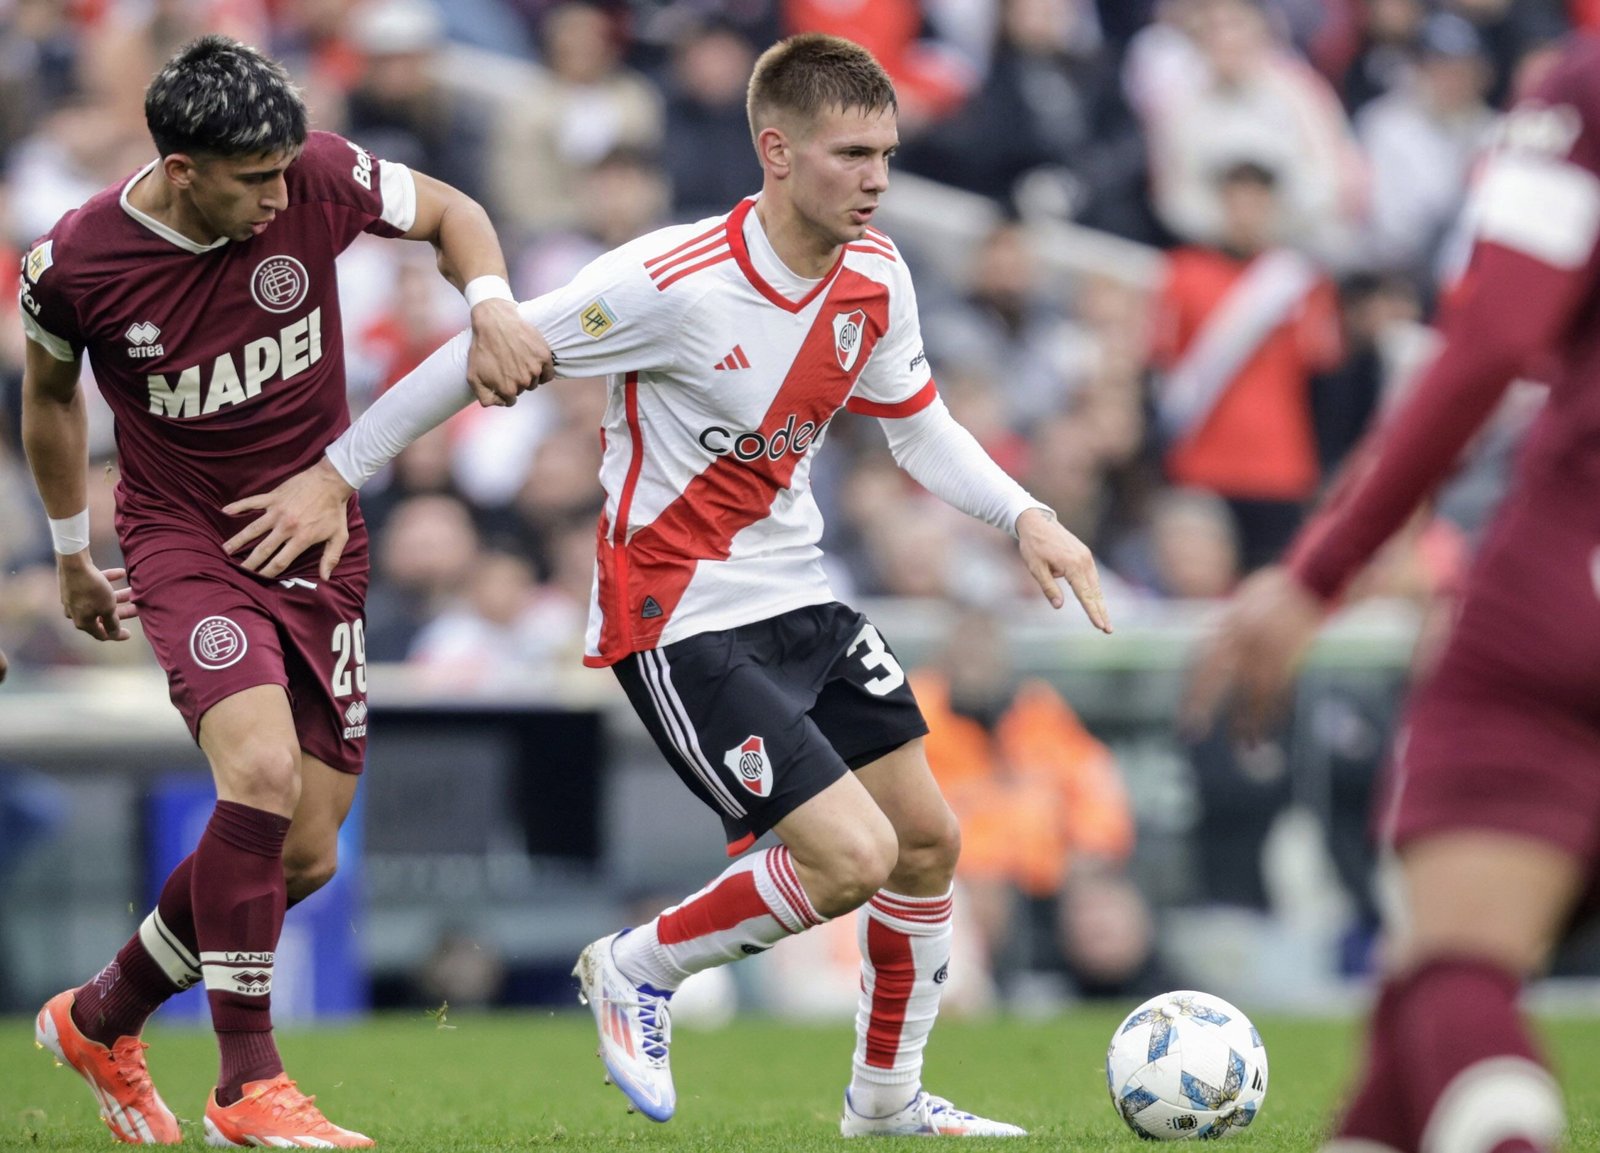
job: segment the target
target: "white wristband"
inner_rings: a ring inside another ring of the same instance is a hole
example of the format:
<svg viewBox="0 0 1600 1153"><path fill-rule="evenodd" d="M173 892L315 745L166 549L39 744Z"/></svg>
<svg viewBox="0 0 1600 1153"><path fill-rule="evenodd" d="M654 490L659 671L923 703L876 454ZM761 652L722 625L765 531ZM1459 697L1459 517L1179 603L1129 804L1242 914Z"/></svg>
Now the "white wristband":
<svg viewBox="0 0 1600 1153"><path fill-rule="evenodd" d="M70 555L80 552L90 546L89 514L87 508L77 514L66 518L49 518L48 522L55 552L60 555Z"/></svg>
<svg viewBox="0 0 1600 1153"><path fill-rule="evenodd" d="M503 277L496 275L483 275L475 278L466 284L462 291L470 310L485 300L504 300L515 304L515 297L507 280Z"/></svg>

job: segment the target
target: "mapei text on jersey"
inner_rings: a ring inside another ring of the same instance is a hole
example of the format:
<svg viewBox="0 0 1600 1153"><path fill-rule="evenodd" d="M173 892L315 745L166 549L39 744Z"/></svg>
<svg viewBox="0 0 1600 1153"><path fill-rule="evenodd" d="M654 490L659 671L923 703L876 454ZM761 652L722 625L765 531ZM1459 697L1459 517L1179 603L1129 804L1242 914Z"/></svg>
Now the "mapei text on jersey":
<svg viewBox="0 0 1600 1153"><path fill-rule="evenodd" d="M162 373L147 376L150 414L182 419L209 415L229 405L240 404L259 395L263 386L275 379L288 381L320 361L323 350L320 306L281 329L278 334L253 340L238 351L228 351L216 357L202 380L202 365L190 366L171 376Z"/></svg>

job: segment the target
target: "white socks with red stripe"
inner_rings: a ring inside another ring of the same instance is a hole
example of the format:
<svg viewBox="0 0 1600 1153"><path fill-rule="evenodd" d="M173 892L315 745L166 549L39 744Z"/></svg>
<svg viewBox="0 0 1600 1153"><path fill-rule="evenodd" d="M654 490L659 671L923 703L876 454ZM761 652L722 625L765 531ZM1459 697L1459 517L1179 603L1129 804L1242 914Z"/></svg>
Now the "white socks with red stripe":
<svg viewBox="0 0 1600 1153"><path fill-rule="evenodd" d="M612 957L624 976L638 984L647 984L663 992L676 990L689 975L763 951L788 936L823 923L800 884L787 847L780 846L740 858L710 884L653 920L616 938Z"/></svg>
<svg viewBox="0 0 1600 1153"><path fill-rule="evenodd" d="M906 1106L920 1086L924 1047L938 1013L943 984L947 978L952 938L953 890L937 897L911 897L879 890L858 916L858 937L862 958L862 981L856 1022L857 1040L849 1096L854 1111L869 1117L886 1116Z"/></svg>

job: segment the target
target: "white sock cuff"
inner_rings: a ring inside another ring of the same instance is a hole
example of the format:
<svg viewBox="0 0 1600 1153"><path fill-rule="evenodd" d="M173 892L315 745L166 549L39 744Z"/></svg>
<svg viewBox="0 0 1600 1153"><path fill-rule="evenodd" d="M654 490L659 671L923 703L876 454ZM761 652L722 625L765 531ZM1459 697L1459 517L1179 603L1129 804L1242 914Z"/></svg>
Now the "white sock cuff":
<svg viewBox="0 0 1600 1153"><path fill-rule="evenodd" d="M824 923L828 919L817 912L800 882L788 847L780 845L765 851L765 869L757 872L758 889L778 920L791 933L797 933Z"/></svg>
<svg viewBox="0 0 1600 1153"><path fill-rule="evenodd" d="M949 930L953 913L953 887L941 896L927 897L908 896L880 890L871 898L866 907L867 915L909 936L934 936Z"/></svg>
<svg viewBox="0 0 1600 1153"><path fill-rule="evenodd" d="M920 1059L904 1068L889 1068L871 1065L858 1061L852 1065L852 1085L891 1086L913 1085L920 1087L923 1068ZM895 1101L890 1108L902 1108L907 1102L908 1098ZM890 1110L873 1107L872 1112L879 1115ZM854 1103L859 1107L866 1103L858 1101ZM880 1104L874 1101L873 1106Z"/></svg>
<svg viewBox="0 0 1600 1153"><path fill-rule="evenodd" d="M1488 1153L1502 1142L1520 1137L1543 1149L1553 1147L1565 1129L1566 1119L1560 1088L1549 1072L1534 1062L1520 1057L1495 1057L1479 1061L1458 1073L1446 1086L1433 1106L1419 1143L1420 1153Z"/></svg>
<svg viewBox="0 0 1600 1153"><path fill-rule="evenodd" d="M201 969L206 989L210 991L230 992L252 997L269 997L272 990L272 979L275 954L271 952L207 951L201 953Z"/></svg>
<svg viewBox="0 0 1600 1153"><path fill-rule="evenodd" d="M139 927L140 942L147 953L179 989L186 989L197 983L201 976L200 962L165 924L157 910L152 910Z"/></svg>

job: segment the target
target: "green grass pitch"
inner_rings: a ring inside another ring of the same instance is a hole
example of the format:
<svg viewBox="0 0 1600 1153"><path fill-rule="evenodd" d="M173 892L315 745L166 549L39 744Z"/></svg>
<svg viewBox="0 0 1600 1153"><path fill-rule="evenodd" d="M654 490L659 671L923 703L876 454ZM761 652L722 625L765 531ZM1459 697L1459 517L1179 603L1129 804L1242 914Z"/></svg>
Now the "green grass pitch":
<svg viewBox="0 0 1600 1153"><path fill-rule="evenodd" d="M427 1015L385 1015L348 1028L281 1032L279 1044L291 1072L335 1121L368 1132L385 1149L397 1151L514 1150L522 1149L780 1151L840 1148L836 1110L849 1070L850 1026L802 1027L748 1017L719 1032L678 1031L672 1059L680 1095L678 1117L663 1126L626 1113L618 1090L604 1085L587 1012L449 1014L443 1025ZM929 1087L961 1105L1027 1126L1032 1137L1003 1144L1006 1149L1122 1153L1151 1148L1126 1132L1107 1100L1102 1073L1105 1044L1123 1010L1094 1008L1047 1021L943 1022L933 1034L926 1073ZM1351 1023L1262 1018L1257 1021L1268 1048L1272 1083L1261 1119L1229 1147L1262 1152L1313 1150L1353 1058L1357 1032ZM82 1082L33 1046L30 1019L0 1019L0 1150L107 1150L114 1147ZM1542 1023L1565 1084L1573 1119L1569 1149L1600 1149L1600 1021L1567 1020ZM204 1145L198 1120L216 1066L209 1033L150 1028L151 1068L162 1093L186 1124L188 1146Z"/></svg>

